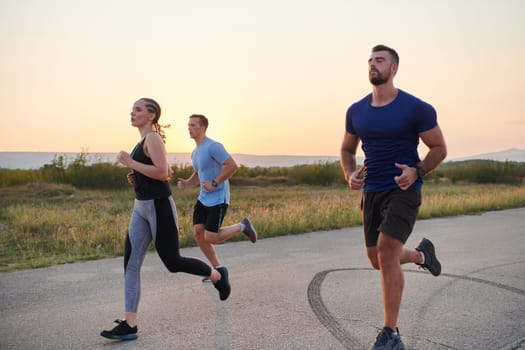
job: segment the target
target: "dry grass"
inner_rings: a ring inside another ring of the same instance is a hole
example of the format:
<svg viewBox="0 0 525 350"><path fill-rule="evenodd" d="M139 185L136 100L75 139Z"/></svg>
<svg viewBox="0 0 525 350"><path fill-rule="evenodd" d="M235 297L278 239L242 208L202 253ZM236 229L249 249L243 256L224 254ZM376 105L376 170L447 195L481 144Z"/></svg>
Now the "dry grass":
<svg viewBox="0 0 525 350"><path fill-rule="evenodd" d="M79 190L67 185L38 184L4 188L0 189L0 271L38 267L89 259L119 256L123 254L123 243L133 203L133 190L107 191ZM239 221L245 216L249 216L258 230L260 238L361 225L360 192L351 191L345 186L329 187L270 185L266 186L232 186L232 202L223 225L229 225ZM424 189L420 219L458 215L525 206L525 186L427 184ZM172 188L178 208L181 246L195 245L192 235L192 212L198 189L193 189L182 192ZM240 234L236 239L247 239Z"/></svg>

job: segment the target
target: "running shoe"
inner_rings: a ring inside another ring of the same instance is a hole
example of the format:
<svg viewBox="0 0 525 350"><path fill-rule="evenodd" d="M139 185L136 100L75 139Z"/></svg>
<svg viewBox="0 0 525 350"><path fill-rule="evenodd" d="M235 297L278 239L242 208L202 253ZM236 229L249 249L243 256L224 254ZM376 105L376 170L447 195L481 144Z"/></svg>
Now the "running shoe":
<svg viewBox="0 0 525 350"><path fill-rule="evenodd" d="M225 266L221 266L216 269L221 275L221 279L215 283L214 284L215 288L219 291L220 300L225 300L229 297L231 290L231 286L229 282L228 274L228 270Z"/></svg>
<svg viewBox="0 0 525 350"><path fill-rule="evenodd" d="M241 222L245 225L245 229L242 232L249 238L252 243L255 243L257 239L257 233L254 227L249 218L245 217Z"/></svg>
<svg viewBox="0 0 525 350"><path fill-rule="evenodd" d="M117 320L113 321L118 324L111 330L104 330L99 334L107 339L133 340L137 338L137 326L131 328L128 323L124 320L117 319Z"/></svg>
<svg viewBox="0 0 525 350"><path fill-rule="evenodd" d="M374 344L369 350L406 350L399 334L399 330L397 328L397 335L388 327L384 327L378 335Z"/></svg>
<svg viewBox="0 0 525 350"><path fill-rule="evenodd" d="M418 264L421 268L428 270L431 274L435 276L439 276L441 272L441 265L435 254L435 249L433 244L429 239L423 238L415 249L418 251L423 252L424 256L425 256L425 260L423 264Z"/></svg>

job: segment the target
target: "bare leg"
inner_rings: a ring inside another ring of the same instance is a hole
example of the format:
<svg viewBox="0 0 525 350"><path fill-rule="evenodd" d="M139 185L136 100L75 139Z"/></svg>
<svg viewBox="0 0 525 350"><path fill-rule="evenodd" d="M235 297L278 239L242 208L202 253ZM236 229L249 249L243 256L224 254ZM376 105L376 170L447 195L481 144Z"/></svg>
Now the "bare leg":
<svg viewBox="0 0 525 350"><path fill-rule="evenodd" d="M205 240L210 243L215 244L221 243L229 239L235 235L236 234L241 232L241 225L239 224L235 224L227 227L220 228L218 233L214 232L206 231L204 232Z"/></svg>
<svg viewBox="0 0 525 350"><path fill-rule="evenodd" d="M414 249L408 248L403 246L400 259L400 264L402 265L408 263L422 264L422 258L421 253ZM375 269L379 270L379 266L377 254L377 247L373 246L374 247L367 247L367 255L369 259L371 264Z"/></svg>
<svg viewBox="0 0 525 350"><path fill-rule="evenodd" d="M420 252L419 252L413 248L408 248L404 246L403 246L401 254L400 261L401 264L410 263L421 264L423 259Z"/></svg>
<svg viewBox="0 0 525 350"><path fill-rule="evenodd" d="M137 313L135 312L125 312L124 317L127 322L131 327L136 326L137 322Z"/></svg>
<svg viewBox="0 0 525 350"><path fill-rule="evenodd" d="M212 283L216 283L217 282L221 279L221 275L218 271L213 268L212 267L212 272L209 278L212 282Z"/></svg>
<svg viewBox="0 0 525 350"><path fill-rule="evenodd" d="M201 250L208 260L213 267L220 266L220 261L213 244L206 240L205 235L205 230L203 224L194 225L194 237Z"/></svg>
<svg viewBox="0 0 525 350"><path fill-rule="evenodd" d="M400 263L403 250L403 243L396 239L385 234L381 233L379 237L377 249L378 255L378 261L380 269L384 310L384 326L388 327L395 331L397 326L397 322L402 296L404 285L404 278Z"/></svg>

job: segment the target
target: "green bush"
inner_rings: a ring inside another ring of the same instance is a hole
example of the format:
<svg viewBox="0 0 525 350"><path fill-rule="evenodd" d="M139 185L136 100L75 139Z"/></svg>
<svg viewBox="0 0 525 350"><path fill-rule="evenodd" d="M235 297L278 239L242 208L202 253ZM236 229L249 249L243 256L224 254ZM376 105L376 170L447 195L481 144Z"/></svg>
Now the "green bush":
<svg viewBox="0 0 525 350"><path fill-rule="evenodd" d="M487 160L475 160L473 161L444 163L442 172L444 176L454 183L459 182L478 183L482 184L487 183L511 184L513 185L522 183L525 176L525 163L513 162L508 161L502 162Z"/></svg>
<svg viewBox="0 0 525 350"><path fill-rule="evenodd" d="M186 179L190 177L188 176L191 176L193 172L194 171L192 166L190 165L176 165L171 167L173 173L172 174L172 182L176 183L178 178L181 178Z"/></svg>
<svg viewBox="0 0 525 350"><path fill-rule="evenodd" d="M318 185L325 186L344 183L344 177L339 162L334 162L330 163L320 163L309 165L299 165L292 167L289 171L288 177L290 181L296 184Z"/></svg>
<svg viewBox="0 0 525 350"><path fill-rule="evenodd" d="M42 181L42 173L38 171L34 170L20 170L0 169L0 187L18 186L30 183L38 182Z"/></svg>
<svg viewBox="0 0 525 350"><path fill-rule="evenodd" d="M41 182L73 185L77 188L92 189L122 189L128 186L126 176L128 169L117 164L90 161L88 153L80 153L69 165L63 156L56 156L51 164L47 164L37 170L18 170L0 169L0 187L15 186ZM269 186L278 184L301 185L314 185L327 186L344 184L343 174L338 161L286 167L254 167L250 168L241 165L231 180L232 184L243 186ZM521 184L525 176L525 163L513 162L501 162L485 160L476 160L461 162L447 162L442 164L425 178L427 182L438 183L446 179L453 183L462 182L468 183ZM171 167L173 172L171 182L175 184L178 178L188 178L193 172L193 167L189 165L176 165Z"/></svg>

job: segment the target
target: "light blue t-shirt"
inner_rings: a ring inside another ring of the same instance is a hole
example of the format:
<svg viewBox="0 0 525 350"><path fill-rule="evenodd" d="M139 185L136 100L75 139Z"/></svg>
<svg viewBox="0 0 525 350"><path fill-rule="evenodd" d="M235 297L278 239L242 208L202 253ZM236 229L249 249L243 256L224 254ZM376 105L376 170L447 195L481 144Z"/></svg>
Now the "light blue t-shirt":
<svg viewBox="0 0 525 350"><path fill-rule="evenodd" d="M212 206L225 203L230 204L230 198L229 181L227 180L221 183L210 191L205 190L202 184L203 181L212 181L220 174L223 163L231 156L226 150L222 144L207 137L198 147L194 149L191 156L193 168L198 175L201 182L199 200L204 206Z"/></svg>

